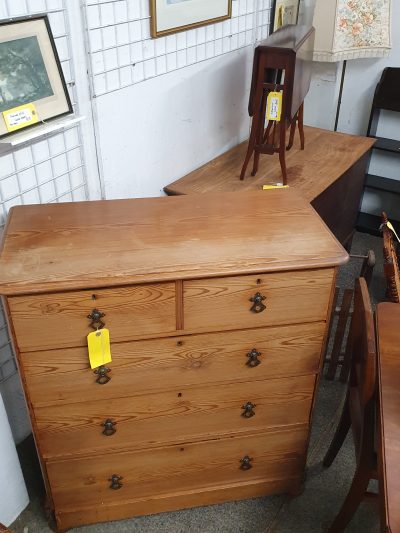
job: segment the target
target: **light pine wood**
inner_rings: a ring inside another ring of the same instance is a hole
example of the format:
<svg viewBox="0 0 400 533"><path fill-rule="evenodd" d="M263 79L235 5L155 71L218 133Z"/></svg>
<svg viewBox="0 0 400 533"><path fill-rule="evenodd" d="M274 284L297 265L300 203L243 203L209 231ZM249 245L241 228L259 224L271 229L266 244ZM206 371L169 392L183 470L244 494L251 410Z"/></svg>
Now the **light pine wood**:
<svg viewBox="0 0 400 533"><path fill-rule="evenodd" d="M198 330L227 329L233 327L257 327L273 325L324 320L326 316L334 271L333 269L292 272L290 276L285 273L277 273L260 276L246 276L212 279L184 281L184 318L185 326L190 330ZM253 303L249 300L259 292L265 299L262 303L267 307L264 311L257 313L250 311Z"/></svg>
<svg viewBox="0 0 400 533"><path fill-rule="evenodd" d="M376 321L377 329L378 361L377 369L378 373L379 407L378 414L380 422L380 428L378 454L381 472L380 485L380 492L382 500L383 514L382 521L388 532L395 533L400 532L400 430L399 425L400 403L400 336L399 332L400 316L400 305L396 303L385 303L378 304Z"/></svg>
<svg viewBox="0 0 400 533"><path fill-rule="evenodd" d="M315 375L264 381L194 388L179 389L136 397L118 398L85 403L85 410L77 403L60 406L47 406L34 409L43 456L47 459L71 455L100 453L104 454L130 448L143 449L179 442L189 442L211 439L217 434L221 437L296 425L307 425L314 388ZM114 435L104 436L102 424L107 418L116 423ZM254 415L248 418L243 416L247 402L252 402Z"/></svg>
<svg viewBox="0 0 400 533"><path fill-rule="evenodd" d="M300 150L300 140L296 134L294 146L286 155L286 162L288 181L289 186L295 188L307 201L311 202L333 184L361 158L369 151L375 142L375 139L329 131L305 126L304 130L307 141L304 150ZM264 184L274 184L283 181L278 157L260 157L259 168L256 176L250 176L250 166L244 180L239 179L240 174L248 143L246 141L237 146L182 178L164 187L165 193L177 195L195 193L204 193L228 191L237 191L242 193L248 190L262 189ZM272 191L264 191L265 195Z"/></svg>
<svg viewBox="0 0 400 533"><path fill-rule="evenodd" d="M69 403L77 403L147 394L151 392L181 389L215 383L244 382L299 375L314 374L318 371L321 344L325 327L323 322L279 327L255 329L222 333L182 336L174 338L140 341L112 345L111 380L105 385L98 385L95 381L96 377L89 366L86 348L45 351L20 354L20 364L24 368L26 381L32 404L36 407ZM254 348L258 351L260 364L253 368L247 365L249 359L247 355Z"/></svg>
<svg viewBox="0 0 400 533"><path fill-rule="evenodd" d="M72 509L83 505L87 506L103 504L111 505L123 500L129 500L174 492L190 492L202 487L216 487L229 483L245 483L256 480L264 481L299 475L304 451L304 439L307 433L307 427L282 432L268 433L261 435L240 437L217 441L179 445L155 449L150 452L144 451L94 456L90 458L68 460L61 462L48 462L47 467L55 504L60 509ZM118 490L110 490L108 479L114 474L122 476L123 487ZM247 455L252 458L253 467L246 471L240 469L240 460Z"/></svg>
<svg viewBox="0 0 400 533"><path fill-rule="evenodd" d="M94 308L99 310L106 315L101 319L109 330L111 342L125 341L139 337L176 331L176 322L175 283L164 283L163 284L145 285L108 289L13 297L8 299L9 305L13 318L13 323L20 351L24 351L81 346L87 346L87 335L95 330L90 325L91 321L88 316Z"/></svg>
<svg viewBox="0 0 400 533"><path fill-rule="evenodd" d="M168 198L20 207L11 211L0 259L0 291L7 296L6 303L50 506L54 511L59 532L74 526L282 491L296 494L300 489L310 431L311 415L330 299L333 293L337 267L349 257L308 204L289 189L266 194L259 192ZM103 320L110 329L112 360L108 365L110 381L100 386L89 364L85 338L91 327L87 316L94 308L106 314ZM250 312L250 297L262 289L267 295L265 314ZM103 425L107 419L117 423L115 435L102 435ZM115 491L108 487L113 474L122 476L123 487ZM247 454L253 459L253 469L240 471L240 459ZM247 419L242 416L246 402L252 402L255 415Z"/></svg>
<svg viewBox="0 0 400 533"><path fill-rule="evenodd" d="M334 266L345 263L349 258L312 208L292 190L252 191L239 195L232 193L157 198L19 206L12 208L0 258L0 294L7 295L95 288L205 277Z"/></svg>
<svg viewBox="0 0 400 533"><path fill-rule="evenodd" d="M165 494L141 498L139 494L135 494L135 500L127 500L121 499L111 505L92 505L88 507L81 506L73 509L61 509L56 512L57 522L67 529L75 526L120 519L125 519L133 516L148 515L169 511L173 509L183 509L196 507L263 496L267 494L274 494L285 493L301 485L301 477L298 473L294 478L287 477L265 481L258 479L240 483L229 483L219 486L200 487L196 490L184 492L172 492Z"/></svg>

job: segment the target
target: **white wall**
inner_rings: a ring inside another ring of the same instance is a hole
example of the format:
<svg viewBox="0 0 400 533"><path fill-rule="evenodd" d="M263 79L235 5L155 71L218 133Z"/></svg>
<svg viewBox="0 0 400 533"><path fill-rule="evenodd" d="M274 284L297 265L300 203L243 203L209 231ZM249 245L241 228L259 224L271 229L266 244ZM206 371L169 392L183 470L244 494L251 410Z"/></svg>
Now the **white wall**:
<svg viewBox="0 0 400 533"><path fill-rule="evenodd" d="M106 198L153 196L161 195L163 186L197 168L241 141L248 136L247 98L251 74L252 47L247 47L220 58L216 58L190 66L181 71L173 72L121 90L101 97L96 100L102 111L98 115L98 129ZM116 98L127 104L116 113Z"/></svg>
<svg viewBox="0 0 400 533"><path fill-rule="evenodd" d="M270 0L232 0L232 19L222 22L156 39L150 38L150 17L148 0L116 0L106 3L101 0L87 0L85 11L87 20L89 53L96 117L98 145L106 198L153 196L161 195L163 186L180 177L235 145L248 136L249 120L247 109L254 46L257 40L266 37L269 31Z"/></svg>

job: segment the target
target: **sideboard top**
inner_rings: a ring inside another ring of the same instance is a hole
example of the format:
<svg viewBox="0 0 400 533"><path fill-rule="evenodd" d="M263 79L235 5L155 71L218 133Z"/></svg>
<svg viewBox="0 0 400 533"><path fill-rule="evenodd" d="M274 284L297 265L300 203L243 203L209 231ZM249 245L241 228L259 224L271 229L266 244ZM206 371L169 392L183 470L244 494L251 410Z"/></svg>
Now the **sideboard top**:
<svg viewBox="0 0 400 533"><path fill-rule="evenodd" d="M0 257L0 294L11 295L112 286L182 279L337 266L346 262L349 257L310 205L292 189L277 190L200 194L184 196L18 206L11 209L3 240L3 246Z"/></svg>

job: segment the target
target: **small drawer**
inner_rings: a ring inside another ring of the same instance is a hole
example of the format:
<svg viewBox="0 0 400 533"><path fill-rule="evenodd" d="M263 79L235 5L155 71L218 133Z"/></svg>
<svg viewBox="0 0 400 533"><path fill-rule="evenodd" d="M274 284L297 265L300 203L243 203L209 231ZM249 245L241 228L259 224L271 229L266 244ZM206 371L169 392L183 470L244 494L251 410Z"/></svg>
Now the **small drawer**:
<svg viewBox="0 0 400 533"><path fill-rule="evenodd" d="M175 283L164 283L163 284L143 285L109 289L60 293L41 295L12 297L8 300L14 329L20 351L32 351L40 349L48 349L87 345L86 335L103 324L110 329L111 342L130 340L139 337L175 332L176 326ZM100 318L96 313L100 312Z"/></svg>
<svg viewBox="0 0 400 533"><path fill-rule="evenodd" d="M103 401L39 407L34 410L39 444L43 456L47 459L79 454L103 453L130 448L143 449L181 442L191 442L238 434L260 432L269 429L308 424L315 383L315 375L253 382L185 389Z"/></svg>
<svg viewBox="0 0 400 533"><path fill-rule="evenodd" d="M289 431L265 433L265 434L197 443L183 444L150 450L137 451L100 455L95 454L86 458L66 460L46 463L54 503L57 511L85 507L99 507L106 510L108 505L114 505L122 501L155 498L160 495L180 494L220 487L227 484L248 484L255 480L271 480L288 479L300 476L304 465L308 428L300 428ZM101 509L98 517L101 521Z"/></svg>
<svg viewBox="0 0 400 533"><path fill-rule="evenodd" d="M99 374L90 368L86 347L23 353L19 356L20 366L29 390L30 400L34 406L95 401L132 396L192 386L204 386L212 383L243 382L318 373L325 322L207 334L203 334L111 344L112 362L107 365L109 381L99 385Z"/></svg>
<svg viewBox="0 0 400 533"><path fill-rule="evenodd" d="M184 281L184 328L188 331L210 331L306 322L322 320L326 319L334 272L333 268L309 271L293 271L255 276L244 276Z"/></svg>

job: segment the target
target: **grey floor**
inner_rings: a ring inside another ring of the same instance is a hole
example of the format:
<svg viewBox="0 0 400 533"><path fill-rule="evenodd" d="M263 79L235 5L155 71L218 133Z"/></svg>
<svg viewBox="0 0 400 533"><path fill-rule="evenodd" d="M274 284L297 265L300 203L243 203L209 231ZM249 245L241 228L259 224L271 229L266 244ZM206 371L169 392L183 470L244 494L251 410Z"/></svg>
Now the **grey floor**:
<svg viewBox="0 0 400 533"><path fill-rule="evenodd" d="M314 533L326 531L340 508L351 482L355 466L351 436L347 439L336 460L329 469L323 468L321 463L331 439L339 417L346 387L336 380L331 382L321 378L313 421L304 492L294 500L283 496L272 496L143 517L127 520L72 529L70 533L125 533L286 533ZM42 508L43 486L32 439L27 439L18 449L31 500L30 504L11 527L13 533L50 533ZM384 299L384 281L381 254L382 238L357 233L353 241L352 254L363 254L369 249L375 250L377 261L370 289L374 302ZM350 533L371 533L379 531L378 513L372 500L368 500L361 505L346 531ZM340 287L351 287L360 267L360 260L354 259L346 266L341 269L338 280Z"/></svg>

